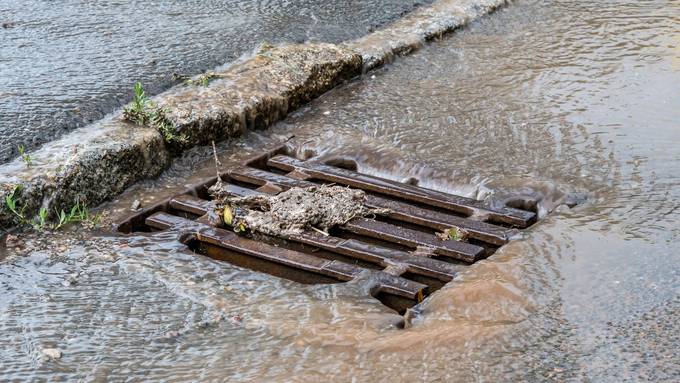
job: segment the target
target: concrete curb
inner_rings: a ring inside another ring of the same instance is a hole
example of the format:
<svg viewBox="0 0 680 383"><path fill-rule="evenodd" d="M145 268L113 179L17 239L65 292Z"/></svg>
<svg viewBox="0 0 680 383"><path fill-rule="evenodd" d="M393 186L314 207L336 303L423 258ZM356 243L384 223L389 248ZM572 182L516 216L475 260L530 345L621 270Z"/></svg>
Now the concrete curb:
<svg viewBox="0 0 680 383"><path fill-rule="evenodd" d="M396 55L408 54L426 41L462 26L504 4L507 0L440 0L427 7L421 8L382 29L356 40L339 45L329 44L286 45L262 50L253 57L214 72L217 77L206 86L179 85L153 98L153 102L167 111L167 116L178 131L189 139L181 147L169 146L155 129L132 125L121 120L122 112L118 112L99 122L72 132L32 153L32 166L28 167L20 158L0 166L0 226L9 227L17 220L4 203L6 197L16 189L15 198L20 206L25 206L24 215L32 218L42 206L52 213L58 209L68 209L79 201L90 206L95 206L120 193L137 181L159 175L170 165L173 155L187 148L237 136L246 129L260 129L270 126L301 106L338 85L389 61Z"/></svg>

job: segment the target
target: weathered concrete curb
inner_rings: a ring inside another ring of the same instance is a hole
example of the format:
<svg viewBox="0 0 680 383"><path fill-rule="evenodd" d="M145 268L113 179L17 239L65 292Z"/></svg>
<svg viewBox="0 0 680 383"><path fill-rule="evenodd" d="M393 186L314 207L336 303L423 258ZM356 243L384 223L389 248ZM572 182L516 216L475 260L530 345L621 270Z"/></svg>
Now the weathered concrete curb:
<svg viewBox="0 0 680 383"><path fill-rule="evenodd" d="M340 45L326 44L287 45L264 50L247 60L235 63L222 70L214 72L217 78L207 86L177 86L153 98L154 103L167 110L167 115L179 132L189 139L182 149L236 136L246 129L265 128L282 119L289 113L341 83L389 61L395 55L408 53L428 40L459 27L503 4L507 0L440 0L430 6L419 9L385 28L357 40ZM17 221L4 203L5 197L19 186L15 196L27 217L34 216L42 206L52 212L58 209L68 209L78 201L94 206L120 193L138 180L158 176L168 167L177 148L169 148L158 132L150 128L131 125L121 120L122 113L118 112L103 120L73 132L31 154L33 165L29 167L20 159L0 166L0 226L9 227Z"/></svg>
<svg viewBox="0 0 680 383"><path fill-rule="evenodd" d="M246 61L236 63L221 71L214 72L217 78L207 86L178 86L153 98L153 102L168 111L167 115L180 133L188 137L187 147L235 136L244 129L265 127L284 117L288 113L344 81L361 74L361 57L351 50L330 44L306 44L271 48ZM0 195L3 199L19 185L16 196L20 206L25 206L25 216L33 217L41 206L47 208L51 214L57 209L68 209L79 201L92 207L121 192L140 179L157 176L169 166L173 152L154 129L133 125L123 121L121 111L103 121L75 131L31 154L33 165L29 167L19 159L0 167ZM7 227L15 218L3 203L0 212L0 223Z"/></svg>
<svg viewBox="0 0 680 383"><path fill-rule="evenodd" d="M214 72L218 79L211 82L208 86L176 87L164 93L154 101L168 111L168 115L180 133L184 133L189 139L188 146L204 144L234 136L246 129L258 129L265 128L282 119L289 113L341 83L361 74L361 56L347 48L329 44L307 44L277 47L261 51L250 60L230 66L227 70Z"/></svg>

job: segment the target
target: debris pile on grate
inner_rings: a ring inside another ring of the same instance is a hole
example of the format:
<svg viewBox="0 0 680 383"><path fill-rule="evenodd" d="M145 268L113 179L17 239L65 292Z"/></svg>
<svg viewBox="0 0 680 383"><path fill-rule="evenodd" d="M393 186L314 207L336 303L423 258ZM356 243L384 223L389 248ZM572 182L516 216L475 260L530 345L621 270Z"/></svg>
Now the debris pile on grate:
<svg viewBox="0 0 680 383"><path fill-rule="evenodd" d="M163 202L133 215L119 225L118 230L125 233L176 230L179 239L195 252L244 267L304 283L334 283L352 280L363 274L372 273L369 289L372 295L388 306L402 313L454 278L461 269L492 254L509 240L517 230L527 228L536 221L536 212L512 207L490 207L484 202L358 173L354 165L346 161L325 163L294 158L285 145L229 168L223 173ZM536 206L531 200L525 206Z"/></svg>
<svg viewBox="0 0 680 383"><path fill-rule="evenodd" d="M241 197L234 197L229 195L228 185L220 182L209 189L216 202L216 207L226 225L234 227L241 231L249 230L269 235L287 237L291 235L300 234L307 230L314 230L328 236L329 229L338 225L344 225L352 219L358 217L374 216L378 214L386 214L388 209L374 209L364 206L365 195L363 191L344 187L323 185L304 188L294 187L274 195L260 194Z"/></svg>

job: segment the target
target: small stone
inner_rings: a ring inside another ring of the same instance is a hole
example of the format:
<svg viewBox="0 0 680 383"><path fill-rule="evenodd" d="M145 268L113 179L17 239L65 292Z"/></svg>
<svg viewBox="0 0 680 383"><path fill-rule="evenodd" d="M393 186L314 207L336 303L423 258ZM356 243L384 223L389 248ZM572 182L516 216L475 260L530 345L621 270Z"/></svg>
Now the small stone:
<svg viewBox="0 0 680 383"><path fill-rule="evenodd" d="M418 186L419 182L419 180L415 177L407 177L403 179L402 178L401 182L409 185Z"/></svg>
<svg viewBox="0 0 680 383"><path fill-rule="evenodd" d="M25 242L18 237L18 236L10 234L8 234L5 239L6 246L8 247L21 248L25 247Z"/></svg>
<svg viewBox="0 0 680 383"><path fill-rule="evenodd" d="M63 285L66 287L71 286L77 284L78 280L77 279L78 274L71 274L64 280Z"/></svg>
<svg viewBox="0 0 680 383"><path fill-rule="evenodd" d="M42 354L49 359L53 360L60 359L62 356L62 351L56 348L45 348L43 349L42 350Z"/></svg>
<svg viewBox="0 0 680 383"><path fill-rule="evenodd" d="M131 209L132 211L136 211L140 209L141 207L141 203L140 201L136 199L132 204Z"/></svg>

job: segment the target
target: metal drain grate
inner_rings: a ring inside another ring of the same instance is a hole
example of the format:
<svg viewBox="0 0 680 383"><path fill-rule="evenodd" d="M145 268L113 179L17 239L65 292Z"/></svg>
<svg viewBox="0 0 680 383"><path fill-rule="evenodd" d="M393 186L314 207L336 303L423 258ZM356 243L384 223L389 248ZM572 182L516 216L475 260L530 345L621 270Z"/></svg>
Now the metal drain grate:
<svg viewBox="0 0 680 383"><path fill-rule="evenodd" d="M283 146L228 169L222 177L229 185L229 191L238 196L266 193L274 194L291 187L304 187L322 184L336 184L364 190L368 207L389 209L389 214L372 219L356 218L344 225L332 229L329 237L313 231L280 239L259 234L252 238L236 234L231 229L212 226L207 216L216 210L207 190L216 182L216 177L193 187L183 193L133 215L118 225L118 230L123 233L156 231L172 229L178 231L178 239L195 252L251 269L307 284L344 282L369 273L370 294L401 314L452 279L461 268L487 257L507 242L515 231L529 226L537 220L534 212L510 207L492 208L480 201L358 173L352 161L319 162L312 160L303 161L290 156L287 148ZM469 234L464 241L442 240L435 234L453 227L465 230ZM534 206L536 201L522 201L522 206Z"/></svg>

